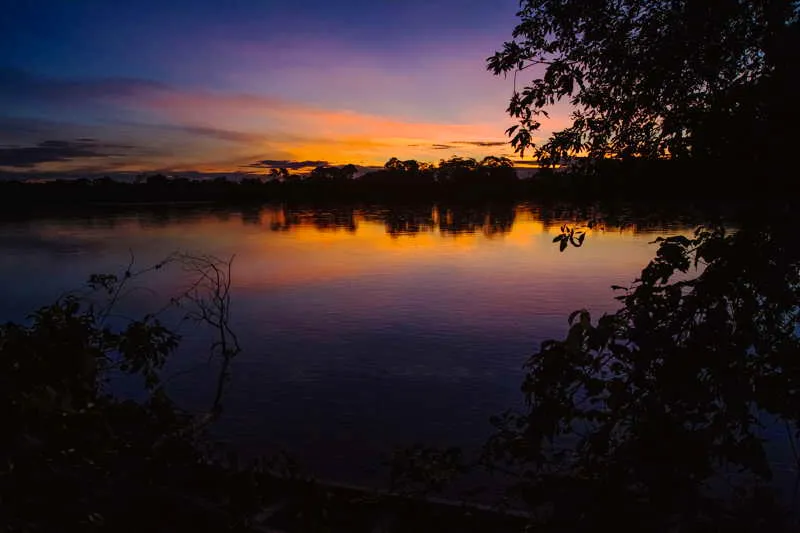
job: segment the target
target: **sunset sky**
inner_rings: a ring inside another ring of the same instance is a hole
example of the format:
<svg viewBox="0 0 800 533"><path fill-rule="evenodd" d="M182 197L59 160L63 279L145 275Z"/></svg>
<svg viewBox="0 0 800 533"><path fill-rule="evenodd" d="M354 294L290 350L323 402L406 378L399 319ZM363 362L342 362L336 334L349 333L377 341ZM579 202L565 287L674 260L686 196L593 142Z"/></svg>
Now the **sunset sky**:
<svg viewBox="0 0 800 533"><path fill-rule="evenodd" d="M513 80L493 77L485 68L485 59L511 36L518 0L359 0L341 1L232 0L44 1L6 0L0 22L0 172L6 176L57 173L88 174L143 171L262 172L274 166L298 168L328 164L381 165L392 156L432 161L453 156L512 155L503 131L514 122L505 112ZM540 132L544 137L564 118L557 115Z"/></svg>

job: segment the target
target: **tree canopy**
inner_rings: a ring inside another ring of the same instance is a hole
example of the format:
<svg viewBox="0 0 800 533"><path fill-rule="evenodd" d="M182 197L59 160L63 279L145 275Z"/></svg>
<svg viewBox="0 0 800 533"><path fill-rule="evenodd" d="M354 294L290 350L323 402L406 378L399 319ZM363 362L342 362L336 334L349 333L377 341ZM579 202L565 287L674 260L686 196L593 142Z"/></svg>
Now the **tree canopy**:
<svg viewBox="0 0 800 533"><path fill-rule="evenodd" d="M591 157L726 157L735 156L763 159L784 153L795 143L797 112L792 105L792 94L796 93L800 24L800 3L795 0L726 0L714 3L679 0L522 0L512 39L486 61L494 75L514 73L515 88L507 111L520 122L508 130L513 145L520 153L531 147L539 159L552 164L570 155L586 153ZM574 107L571 126L556 132L540 147L533 142L533 135L556 102L567 102ZM533 79L521 89L516 86L518 73L523 71Z"/></svg>

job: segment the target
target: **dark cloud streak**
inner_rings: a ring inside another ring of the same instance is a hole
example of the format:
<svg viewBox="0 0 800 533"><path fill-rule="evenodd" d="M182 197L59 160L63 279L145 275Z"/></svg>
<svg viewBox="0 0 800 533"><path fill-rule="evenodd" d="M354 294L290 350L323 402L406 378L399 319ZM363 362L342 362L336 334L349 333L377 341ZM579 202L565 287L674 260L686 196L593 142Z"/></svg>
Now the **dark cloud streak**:
<svg viewBox="0 0 800 533"><path fill-rule="evenodd" d="M284 168L291 170L297 170L305 168L312 168L329 165L329 161L312 161L272 160L263 160L244 166L248 168L259 168L263 169Z"/></svg>
<svg viewBox="0 0 800 533"><path fill-rule="evenodd" d="M508 144L507 142L485 141L449 141L453 144L469 145L483 147L489 147L504 146Z"/></svg>
<svg viewBox="0 0 800 533"><path fill-rule="evenodd" d="M130 145L100 143L91 139L85 138L74 141L50 140L43 141L33 146L14 146L8 145L0 146L0 166L19 168L31 168L41 163L56 162L64 162L82 158L101 158L118 157L122 155L119 151L129 151L136 148Z"/></svg>
<svg viewBox="0 0 800 533"><path fill-rule="evenodd" d="M433 144L429 145L423 144L410 144L409 147L425 147L436 150L455 149L459 147L455 145L466 145L480 147L495 147L506 146L508 142L488 141L450 141L449 144Z"/></svg>

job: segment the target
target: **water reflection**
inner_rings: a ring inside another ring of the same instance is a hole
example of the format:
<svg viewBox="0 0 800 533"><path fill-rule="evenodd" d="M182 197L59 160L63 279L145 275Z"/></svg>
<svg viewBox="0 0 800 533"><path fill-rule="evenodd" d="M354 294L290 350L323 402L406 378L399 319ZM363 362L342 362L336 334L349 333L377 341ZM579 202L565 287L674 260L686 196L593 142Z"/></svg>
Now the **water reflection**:
<svg viewBox="0 0 800 533"><path fill-rule="evenodd" d="M200 204L148 205L143 206L129 205L98 207L76 211L66 211L28 216L17 213L0 213L0 225L5 224L51 221L70 222L86 227L111 229L135 221L143 228L162 228L170 225L212 219L225 223L233 219L246 225L267 226L274 231L285 231L302 226L313 226L320 231L333 230L357 231L359 221L384 224L388 236L435 232L450 235L483 233L488 236L510 233L518 216L522 216L523 223L532 219L541 223L546 231L563 223L599 219L611 230L624 228L635 232L649 232L693 225L702 218L696 212L656 211L635 208L629 205L621 205L529 204L495 203L491 204L439 204L336 206L296 206L274 205L234 208Z"/></svg>
<svg viewBox="0 0 800 533"><path fill-rule="evenodd" d="M521 364L540 340L562 336L569 312L583 306L600 313L616 307L610 285L629 283L655 251L649 243L658 235L691 230L691 215L640 213L623 207L495 204L446 205L274 206L243 209L183 206L95 210L0 220L0 294L0 320L19 320L36 307L79 285L93 272L119 272L133 251L139 264L153 264L177 249L235 258L233 273L233 321L244 351L234 364L232 385L220 433L242 449L261 453L282 446L292 449L322 475L353 479L360 466L374 466L388 447L418 442L480 444L490 431L487 418L520 400ZM148 290L131 295L130 314L145 313L175 292L182 282L179 272L162 272L148 281ZM584 248L561 254L551 242L563 223L583 223L591 218L605 222L591 231ZM175 360L176 372L205 364L196 331L184 329L184 349ZM188 404L200 393L204 373L194 370L170 382L178 397Z"/></svg>
<svg viewBox="0 0 800 533"><path fill-rule="evenodd" d="M244 210L239 213L242 223L259 226L264 225L275 231L288 231L298 227L311 226L320 231L332 231L339 230L357 232L359 221L384 224L387 235L396 236L436 232L443 235L482 234L488 237L507 234L512 231L517 215L522 216L522 225L534 220L541 223L545 232L563 224L593 220L601 220L606 228L613 231L624 229L634 233L660 231L680 227L688 227L696 223L699 217L691 213L634 211L625 206L610 209L597 206L579 207L569 204L542 206L538 205L492 204L476 205L432 205L304 208L282 206L276 207L263 207ZM189 213L175 213L174 221L179 221L182 216L193 216ZM225 211L223 216L228 216L231 212Z"/></svg>

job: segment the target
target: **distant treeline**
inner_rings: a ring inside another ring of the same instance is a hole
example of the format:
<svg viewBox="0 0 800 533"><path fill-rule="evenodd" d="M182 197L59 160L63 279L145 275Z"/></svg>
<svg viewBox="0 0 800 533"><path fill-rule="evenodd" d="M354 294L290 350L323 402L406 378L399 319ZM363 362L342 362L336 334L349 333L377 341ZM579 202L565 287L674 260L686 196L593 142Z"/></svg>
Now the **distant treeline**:
<svg viewBox="0 0 800 533"><path fill-rule="evenodd" d="M277 201L377 202L412 201L510 200L520 201L545 198L596 200L613 199L660 201L700 201L751 197L755 193L780 191L783 195L796 186L778 176L773 179L751 178L758 169L745 170L731 163L719 162L701 164L690 161L600 161L584 167L579 160L573 165L557 169L543 168L527 179L521 179L508 158L489 156L480 161L471 158L453 157L436 165L392 158L380 169L357 176L358 168L354 165L319 167L307 174L294 174L285 169L274 169L268 174L233 180L222 177L211 179L191 179L160 174L139 176L134 182L126 182L107 177L92 179L64 179L40 182L0 181L0 205L5 209L25 209L32 206L77 206L101 203L213 202L224 204L244 204Z"/></svg>

